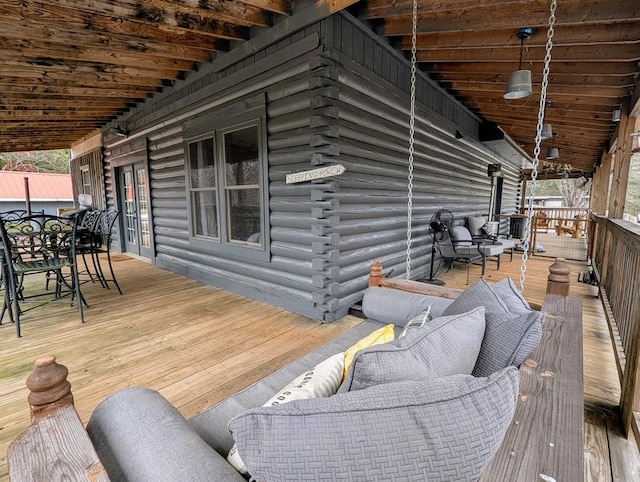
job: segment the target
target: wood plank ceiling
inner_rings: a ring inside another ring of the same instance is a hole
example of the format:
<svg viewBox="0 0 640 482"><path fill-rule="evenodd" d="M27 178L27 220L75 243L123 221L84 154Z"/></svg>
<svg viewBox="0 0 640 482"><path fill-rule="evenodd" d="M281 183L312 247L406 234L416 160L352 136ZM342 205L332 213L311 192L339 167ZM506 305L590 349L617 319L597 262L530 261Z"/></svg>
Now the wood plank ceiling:
<svg viewBox="0 0 640 482"><path fill-rule="evenodd" d="M277 16L289 16L292 10L291 0L0 0L0 152L7 151L67 148L106 123L195 68L199 62L209 62L217 52L229 51L234 42L247 41L254 32L271 27Z"/></svg>
<svg viewBox="0 0 640 482"><path fill-rule="evenodd" d="M0 151L67 148L196 67L292 14L295 4L288 0L0 0ZM497 124L527 151L532 154L550 0L419 0L418 39L419 66L481 117ZM616 125L610 117L638 83L640 52L640 0L558 0L549 89L550 106L545 116L557 134L553 142L562 155L558 161L588 171L597 163ZM411 0L362 0L350 10L398 48L408 52L411 44ZM520 43L515 34L519 27L534 26L534 36L525 43L523 67L533 70L534 94L528 101L505 101L502 96L509 72L517 69ZM349 5L356 0L320 0L331 4L331 12Z"/></svg>
<svg viewBox="0 0 640 482"><path fill-rule="evenodd" d="M417 56L419 67L482 118L496 123L533 157L533 152L551 0L419 0L417 30ZM551 102L544 115L556 134L553 140L543 141L542 160L551 144L559 148L560 156L556 163L571 164L573 168L591 171L605 149L616 126L612 119L613 110L619 109L624 99L631 96L638 84L640 52L640 0L558 0L547 101ZM357 7L356 15L408 55L411 48L412 0L363 0ZM506 100L502 97L509 74L518 69L520 41L515 35L520 27L534 27L534 34L524 45L522 68L532 70L534 94L527 100Z"/></svg>

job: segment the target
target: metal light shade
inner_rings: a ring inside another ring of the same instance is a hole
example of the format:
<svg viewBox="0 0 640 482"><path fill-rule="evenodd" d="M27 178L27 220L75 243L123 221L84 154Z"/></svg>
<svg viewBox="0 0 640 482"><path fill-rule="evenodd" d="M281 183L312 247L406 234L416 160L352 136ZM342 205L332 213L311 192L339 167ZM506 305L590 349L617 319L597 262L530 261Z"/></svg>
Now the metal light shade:
<svg viewBox="0 0 640 482"><path fill-rule="evenodd" d="M631 133L632 139L633 137L632 143L632 147L631 152L634 153L640 152L640 131L635 132Z"/></svg>
<svg viewBox="0 0 640 482"><path fill-rule="evenodd" d="M559 158L559 149L556 147L552 147L547 149L546 159L555 159Z"/></svg>
<svg viewBox="0 0 640 482"><path fill-rule="evenodd" d="M612 121L615 122L619 122L621 119L621 109L615 109L612 113Z"/></svg>
<svg viewBox="0 0 640 482"><path fill-rule="evenodd" d="M551 124L547 123L544 123L542 128L541 137L542 140L549 139L553 137L553 133Z"/></svg>
<svg viewBox="0 0 640 482"><path fill-rule="evenodd" d="M506 99L519 99L529 97L532 93L532 79L530 70L519 70L512 73L509 78L506 87L505 94L502 96Z"/></svg>

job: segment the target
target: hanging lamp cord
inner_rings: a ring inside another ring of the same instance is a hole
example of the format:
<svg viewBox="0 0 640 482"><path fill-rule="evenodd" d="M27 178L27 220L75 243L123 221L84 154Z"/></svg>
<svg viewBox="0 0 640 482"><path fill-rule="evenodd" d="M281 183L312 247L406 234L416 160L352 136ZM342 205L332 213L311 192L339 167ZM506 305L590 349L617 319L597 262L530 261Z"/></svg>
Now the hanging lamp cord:
<svg viewBox="0 0 640 482"><path fill-rule="evenodd" d="M410 96L409 142L408 173L408 191L407 214L407 241L406 264L406 279L411 279L411 257L412 235L412 217L413 205L414 155L415 133L415 115L416 93L416 65L417 61L416 57L417 47L416 49L417 39L417 0L413 0L412 13L412 36L411 59Z"/></svg>
<svg viewBox="0 0 640 482"><path fill-rule="evenodd" d="M527 264L529 253L533 214L533 203L537 186L537 173L541 148L542 132L546 104L548 81L553 44L553 40L557 0L552 0L550 8L549 25L547 33L546 51L544 61L544 66L538 115L535 141L534 156L531 174L531 179L525 226L523 236L523 251L520 278L520 291L524 293Z"/></svg>

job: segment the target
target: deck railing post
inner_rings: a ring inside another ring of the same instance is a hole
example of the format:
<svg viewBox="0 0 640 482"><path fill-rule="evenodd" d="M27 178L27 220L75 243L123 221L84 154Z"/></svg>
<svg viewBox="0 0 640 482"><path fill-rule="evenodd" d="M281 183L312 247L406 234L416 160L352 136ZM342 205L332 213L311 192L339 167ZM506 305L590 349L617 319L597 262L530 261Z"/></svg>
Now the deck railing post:
<svg viewBox="0 0 640 482"><path fill-rule="evenodd" d="M570 288L570 277L571 269L565 258L557 258L555 262L550 266L546 292L548 294L555 294L568 297Z"/></svg>
<svg viewBox="0 0 640 482"><path fill-rule="evenodd" d="M368 282L368 287L375 287L380 286L381 280L385 278L383 272L383 268L380 262L376 259L371 265L369 277Z"/></svg>
<svg viewBox="0 0 640 482"><path fill-rule="evenodd" d="M67 380L68 370L65 366L57 363L54 356L48 355L36 360L34 370L28 377L26 381L27 387L30 391L28 399L30 406L32 422L37 420L41 416L46 413L46 409L69 404L73 405L73 397L70 382Z"/></svg>

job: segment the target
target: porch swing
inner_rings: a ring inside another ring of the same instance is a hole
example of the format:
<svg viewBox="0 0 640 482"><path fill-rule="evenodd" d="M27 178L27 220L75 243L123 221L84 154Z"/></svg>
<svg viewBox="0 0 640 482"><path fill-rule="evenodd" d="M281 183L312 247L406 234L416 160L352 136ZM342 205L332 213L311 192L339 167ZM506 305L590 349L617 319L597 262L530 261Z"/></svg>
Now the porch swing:
<svg viewBox="0 0 640 482"><path fill-rule="evenodd" d="M522 238L522 246L523 252L520 270L519 285L520 292L524 293L528 258L529 256L531 227L533 222L533 201L537 186L537 178L543 132L544 120L552 50L557 0L551 0L544 63L535 140L534 157L532 164L531 179ZM404 284L398 280L384 280L393 283L401 290L400 284L408 290L412 290L411 285L416 284L411 278L413 191L414 170L416 103L417 41L417 20L418 0L412 0L412 16L410 88L409 137L408 160L408 173L407 184L408 190L407 213L406 270ZM372 264L369 286L377 286L384 277L381 264L377 260ZM424 289L420 288L420 292L445 295L450 289L437 286L432 286Z"/></svg>

